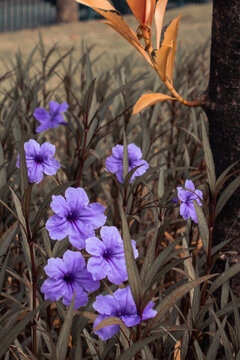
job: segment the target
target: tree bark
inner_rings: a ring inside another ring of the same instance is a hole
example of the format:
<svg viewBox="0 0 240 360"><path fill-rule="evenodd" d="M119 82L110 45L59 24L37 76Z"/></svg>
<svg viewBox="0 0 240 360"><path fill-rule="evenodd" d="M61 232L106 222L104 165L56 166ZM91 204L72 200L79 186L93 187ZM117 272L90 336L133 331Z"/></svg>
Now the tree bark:
<svg viewBox="0 0 240 360"><path fill-rule="evenodd" d="M79 20L78 17L78 3L74 0L57 0L57 19L59 23L63 22L67 23L76 22Z"/></svg>
<svg viewBox="0 0 240 360"><path fill-rule="evenodd" d="M209 129L210 143L213 154L217 177L230 165L236 161L240 160L240 0L213 0L212 36L211 51L210 78L206 96L208 100L205 109L209 122ZM238 189L227 203L218 217L213 232L213 246L223 241L228 237L234 239L231 244L227 246L227 250L234 250L239 254L229 258L233 261L240 261L240 218L240 200L240 189ZM232 285L240 296L240 280L234 279L238 282Z"/></svg>

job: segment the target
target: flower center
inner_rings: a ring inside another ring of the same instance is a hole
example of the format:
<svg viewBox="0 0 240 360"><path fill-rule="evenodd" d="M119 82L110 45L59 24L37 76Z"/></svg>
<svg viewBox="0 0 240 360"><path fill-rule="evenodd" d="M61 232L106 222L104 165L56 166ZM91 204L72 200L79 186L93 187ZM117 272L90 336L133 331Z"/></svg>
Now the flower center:
<svg viewBox="0 0 240 360"><path fill-rule="evenodd" d="M72 212L71 212L66 216L68 217L66 217L68 221L75 221L78 217L76 213Z"/></svg>
<svg viewBox="0 0 240 360"><path fill-rule="evenodd" d="M73 274L65 274L64 278L63 279L66 283L71 284L73 283L74 279L74 278Z"/></svg>
<svg viewBox="0 0 240 360"><path fill-rule="evenodd" d="M111 255L111 251L108 249L106 249L103 254L104 255L102 255L104 259L108 261L109 259L110 261Z"/></svg>
<svg viewBox="0 0 240 360"><path fill-rule="evenodd" d="M34 157L34 161L39 164L43 162L43 157L41 155L37 155Z"/></svg>

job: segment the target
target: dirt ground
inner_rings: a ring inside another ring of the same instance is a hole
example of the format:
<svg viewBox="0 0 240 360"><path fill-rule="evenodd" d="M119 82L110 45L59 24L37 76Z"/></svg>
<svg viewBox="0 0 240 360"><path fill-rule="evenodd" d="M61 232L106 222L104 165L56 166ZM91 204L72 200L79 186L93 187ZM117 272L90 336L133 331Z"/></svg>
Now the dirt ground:
<svg viewBox="0 0 240 360"><path fill-rule="evenodd" d="M73 46L81 52L81 45L83 39L88 46L95 44L94 53L96 57L102 54L102 58L114 59L114 56L127 56L134 50L124 39L113 30L99 20L91 20L87 22L84 21L72 24L64 24L41 28L41 32L46 48L50 48L53 44L57 42L61 53ZM181 13L183 16L181 20L180 25L178 41L181 42L181 46L187 46L190 50L195 48L209 38L211 34L211 24L212 4L205 4L203 5L190 5L179 8L168 10L165 17L165 23L172 19ZM11 59L19 48L24 55L29 54L39 39L39 29L32 30L24 30L16 32L0 34L0 77L5 71L4 63L9 65L9 59ZM127 15L126 20L133 29L137 29L137 23L132 15Z"/></svg>

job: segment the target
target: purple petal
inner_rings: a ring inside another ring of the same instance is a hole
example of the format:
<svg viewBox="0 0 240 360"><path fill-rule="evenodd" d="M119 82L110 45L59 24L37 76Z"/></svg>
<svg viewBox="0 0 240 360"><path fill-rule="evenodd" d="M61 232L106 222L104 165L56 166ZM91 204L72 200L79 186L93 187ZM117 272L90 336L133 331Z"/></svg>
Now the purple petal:
<svg viewBox="0 0 240 360"><path fill-rule="evenodd" d="M121 288L114 292L114 296L116 300L120 305L121 303L121 309L125 309L125 311L129 314L136 314L137 312L136 306L133 299L131 291L130 286L129 286L125 288Z"/></svg>
<svg viewBox="0 0 240 360"><path fill-rule="evenodd" d="M50 122L45 122L43 123L36 128L36 133L38 133L46 130L50 128Z"/></svg>
<svg viewBox="0 0 240 360"><path fill-rule="evenodd" d="M186 180L185 183L185 188L193 191L194 193L195 191L195 187L192 181L190 180Z"/></svg>
<svg viewBox="0 0 240 360"><path fill-rule="evenodd" d="M189 211L189 215L195 223L198 223L197 215L195 209L195 208L193 203L189 203L188 206Z"/></svg>
<svg viewBox="0 0 240 360"><path fill-rule="evenodd" d="M58 300L63 296L65 285L64 281L61 279L57 280L50 278L49 278L45 280L40 290L44 295L45 300L57 301Z"/></svg>
<svg viewBox="0 0 240 360"><path fill-rule="evenodd" d="M74 306L74 308L75 310L82 306L83 306L87 305L88 301L88 297L87 294L81 287L77 286L74 290L73 292L67 291L64 293L63 298L63 303L68 306L70 305L75 291L76 291Z"/></svg>
<svg viewBox="0 0 240 360"><path fill-rule="evenodd" d="M101 314L107 315L110 316L115 316L116 311L118 312L119 309L118 304L114 296L110 295L102 296L104 295L100 295L96 297L96 300L93 304L93 308Z"/></svg>
<svg viewBox="0 0 240 360"><path fill-rule="evenodd" d="M128 148L128 152L129 162L143 158L142 157L142 153L140 148L135 145L136 144L130 143L132 144L129 144L127 148Z"/></svg>
<svg viewBox="0 0 240 360"><path fill-rule="evenodd" d="M40 144L36 141L32 139L28 140L30 141L24 143L24 148L26 155L26 157L28 157L32 158L39 154L40 150Z"/></svg>
<svg viewBox="0 0 240 360"><path fill-rule="evenodd" d="M181 203L180 208L180 215L183 216L184 220L188 220L190 216L189 206L185 203Z"/></svg>
<svg viewBox="0 0 240 360"><path fill-rule="evenodd" d="M120 170L116 172L116 176L118 181L119 181L119 183L123 184L124 182L123 173L123 169L120 169Z"/></svg>
<svg viewBox="0 0 240 360"><path fill-rule="evenodd" d="M81 221L86 223L96 229L104 225L107 217L104 215L105 207L99 203L91 203L83 209L82 208L81 217Z"/></svg>
<svg viewBox="0 0 240 360"><path fill-rule="evenodd" d="M82 188L76 188L70 187L66 190L65 194L66 200L69 205L71 208L73 210L81 208L84 206L88 205L89 201L89 199L84 189Z"/></svg>
<svg viewBox="0 0 240 360"><path fill-rule="evenodd" d="M133 180L136 176L140 176L144 174L148 169L149 168L149 164L144 160L137 160L132 163L131 169L136 168L134 167L140 166L134 173L131 179L131 183Z"/></svg>
<svg viewBox="0 0 240 360"><path fill-rule="evenodd" d="M114 336L120 329L120 325L109 325L111 326L107 326L99 330L95 331L96 334L103 340L107 340ZM96 319L94 323L94 328L103 320L109 317L110 316L104 315L99 315Z"/></svg>
<svg viewBox="0 0 240 360"><path fill-rule="evenodd" d="M144 308L141 319L143 320L147 320L147 319L155 317L155 316L157 313L157 311L152 309L153 308L155 304L153 302L149 302L147 306Z"/></svg>
<svg viewBox="0 0 240 360"><path fill-rule="evenodd" d="M49 104L49 108L51 116L55 115L55 113L60 113L59 110L59 105L58 103L54 101L50 101Z"/></svg>
<svg viewBox="0 0 240 360"><path fill-rule="evenodd" d="M182 202L186 202L188 198L188 193L190 192L188 192L181 187L177 187L179 201L180 199Z"/></svg>
<svg viewBox="0 0 240 360"><path fill-rule="evenodd" d="M62 259L58 258L52 258L48 259L47 265L44 268L45 271L48 276L56 280L63 278L64 276L67 272L67 268L65 264Z"/></svg>
<svg viewBox="0 0 240 360"><path fill-rule="evenodd" d="M55 159L54 158L52 159L44 160L43 165L43 170L46 175L55 175L60 167L61 167L60 163Z"/></svg>
<svg viewBox="0 0 240 360"><path fill-rule="evenodd" d="M90 254L96 256L102 256L105 250L106 250L106 246L105 246L104 242L95 237L91 237L86 240L86 251ZM101 234L103 227L100 231Z"/></svg>
<svg viewBox="0 0 240 360"><path fill-rule="evenodd" d="M103 226L100 231L100 234L103 241L105 245L109 248L110 248L114 247L116 243L123 245L123 241L120 234L118 230L115 226Z"/></svg>
<svg viewBox="0 0 240 360"><path fill-rule="evenodd" d="M116 173L120 168L122 172L123 166L123 159L117 159L117 158L113 156L109 156L106 160L106 170L111 172L112 173Z"/></svg>
<svg viewBox="0 0 240 360"><path fill-rule="evenodd" d="M46 122L51 120L51 117L47 111L42 107L38 108L36 108L33 114L34 117L40 122Z"/></svg>
<svg viewBox="0 0 240 360"><path fill-rule="evenodd" d="M89 292L92 292L96 290L100 287L100 285L99 281L95 280L94 281L92 275L86 268L79 272L77 273L75 277L75 280L79 286L80 286L85 290Z"/></svg>
<svg viewBox="0 0 240 360"><path fill-rule="evenodd" d="M119 285L128 279L128 277L125 259L124 253L122 256L119 256L111 257L108 262L108 269L107 276L109 280L111 283Z"/></svg>
<svg viewBox="0 0 240 360"><path fill-rule="evenodd" d="M52 158L55 154L56 149L55 145L51 144L47 142L46 142L42 144L40 148L39 154L44 158Z"/></svg>
<svg viewBox="0 0 240 360"><path fill-rule="evenodd" d="M199 196L202 200L203 199L203 195L202 191L198 190L195 190L195 194L197 195L196 198L196 200L201 207L202 203L199 198Z"/></svg>
<svg viewBox="0 0 240 360"><path fill-rule="evenodd" d="M85 240L90 236L94 236L95 234L94 230L93 229L88 227L89 226L85 226L83 231L81 230L77 233L73 235L69 235L69 240L72 245L77 249L81 250L81 249L85 248Z"/></svg>
<svg viewBox="0 0 240 360"><path fill-rule="evenodd" d="M131 240L132 245L133 249L134 256L135 260L137 258L139 254L137 249L136 248L136 244L135 240Z"/></svg>
<svg viewBox="0 0 240 360"><path fill-rule="evenodd" d="M29 163L27 162L28 173L29 181L30 183L37 182L35 183L40 183L42 181L43 177L43 165L40 163L32 163L34 164L30 166L32 167L29 167Z"/></svg>
<svg viewBox="0 0 240 360"><path fill-rule="evenodd" d="M46 227L48 231L51 238L51 239L56 240L61 240L65 238L68 234L68 223L66 219L64 218L62 218L57 215L53 215L46 223Z"/></svg>
<svg viewBox="0 0 240 360"><path fill-rule="evenodd" d="M109 267L108 262L104 259L101 257L93 256L95 257L92 257L88 260L87 269L92 275L93 279L96 280L100 280L105 278L107 274Z"/></svg>
<svg viewBox="0 0 240 360"><path fill-rule="evenodd" d="M123 159L124 147L123 145L116 145L116 146L112 148L112 153L114 157L121 160Z"/></svg>
<svg viewBox="0 0 240 360"><path fill-rule="evenodd" d="M59 216L65 218L71 211L70 207L69 206L63 196L59 195L55 196L54 194L52 197L52 201L50 205L53 211Z"/></svg>
<svg viewBox="0 0 240 360"><path fill-rule="evenodd" d="M76 274L80 271L84 269L85 265L85 261L81 253L79 252L68 250L64 253L63 258L63 260L66 265L66 266L68 273Z"/></svg>
<svg viewBox="0 0 240 360"><path fill-rule="evenodd" d="M136 315L125 315L121 316L122 321L124 322L127 327L135 326L136 325L140 323L141 319L139 315L135 314Z"/></svg>
<svg viewBox="0 0 240 360"><path fill-rule="evenodd" d="M61 104L59 104L59 110L58 108L59 113L63 113L66 112L69 107L69 105L65 102Z"/></svg>

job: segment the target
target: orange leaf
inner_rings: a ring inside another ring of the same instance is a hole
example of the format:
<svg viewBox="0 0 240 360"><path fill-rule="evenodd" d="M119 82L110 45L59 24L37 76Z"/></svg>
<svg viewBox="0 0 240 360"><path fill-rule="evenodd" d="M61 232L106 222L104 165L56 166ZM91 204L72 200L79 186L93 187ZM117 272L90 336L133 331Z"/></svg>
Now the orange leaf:
<svg viewBox="0 0 240 360"><path fill-rule="evenodd" d="M138 113L144 109L155 104L162 102L166 100L174 100L176 99L172 97L164 94L158 93L152 93L150 94L146 94L142 95L134 106L133 110L132 115L134 115Z"/></svg>
<svg viewBox="0 0 240 360"><path fill-rule="evenodd" d="M132 29L128 26L119 12L106 0L78 0L76 1L80 3L90 7L100 14L108 20L113 24L115 25L115 30L119 29L121 31L117 31L122 34L125 33L127 34L130 39L131 37L134 42L138 39Z"/></svg>
<svg viewBox="0 0 240 360"><path fill-rule="evenodd" d="M111 27L115 30L123 37L134 47L138 50L143 57L148 61L149 65L151 65L153 68L153 65L147 53L146 53L144 48L139 41L134 33L133 32L132 36L121 28L114 24L110 21L106 20L102 21ZM131 28L130 30L132 31Z"/></svg>
<svg viewBox="0 0 240 360"><path fill-rule="evenodd" d="M140 24L145 25L151 25L155 7L156 0L126 0L131 10L136 18Z"/></svg>
<svg viewBox="0 0 240 360"><path fill-rule="evenodd" d="M84 5L94 8L98 8L104 10L115 10L115 9L110 3L108 0L75 0L78 2Z"/></svg>
<svg viewBox="0 0 240 360"><path fill-rule="evenodd" d="M160 49L154 50L152 51L151 55L157 69L162 80L165 81L167 77L167 63L169 55L171 51L171 47L168 45L162 45Z"/></svg>
<svg viewBox="0 0 240 360"><path fill-rule="evenodd" d="M172 84L173 80L173 69L175 57L177 42L178 27L180 19L183 15L179 15L178 17L173 20L167 28L164 34L164 39L162 43L162 46L169 46L172 48L167 61L166 75L168 79Z"/></svg>
<svg viewBox="0 0 240 360"><path fill-rule="evenodd" d="M155 14L156 33L156 44L157 42L156 48L158 49L160 46L160 42L162 29L163 21L168 0L158 0L157 5L156 3Z"/></svg>

